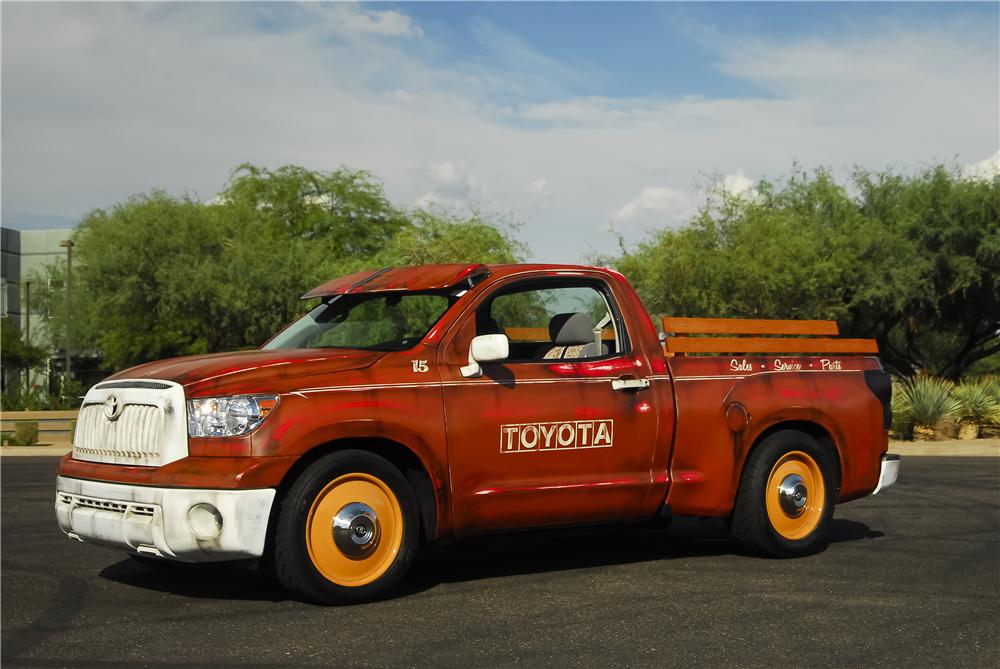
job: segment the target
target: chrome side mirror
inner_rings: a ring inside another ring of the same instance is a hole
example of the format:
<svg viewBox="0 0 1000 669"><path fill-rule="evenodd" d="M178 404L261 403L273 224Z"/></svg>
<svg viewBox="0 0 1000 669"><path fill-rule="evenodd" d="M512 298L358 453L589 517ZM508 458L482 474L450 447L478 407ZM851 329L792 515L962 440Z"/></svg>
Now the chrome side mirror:
<svg viewBox="0 0 1000 669"><path fill-rule="evenodd" d="M507 359L509 352L509 343L505 334L490 334L474 337L471 343L468 360L469 364L461 368L462 375L467 378L482 377L482 371L480 363L498 361Z"/></svg>

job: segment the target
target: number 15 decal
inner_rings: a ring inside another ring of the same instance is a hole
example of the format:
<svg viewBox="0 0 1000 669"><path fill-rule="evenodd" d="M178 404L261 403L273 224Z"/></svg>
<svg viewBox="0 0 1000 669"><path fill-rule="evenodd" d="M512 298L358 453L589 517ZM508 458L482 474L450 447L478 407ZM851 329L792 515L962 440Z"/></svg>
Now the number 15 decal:
<svg viewBox="0 0 1000 669"><path fill-rule="evenodd" d="M414 373L424 373L429 371L428 362L427 360L411 360L412 368Z"/></svg>

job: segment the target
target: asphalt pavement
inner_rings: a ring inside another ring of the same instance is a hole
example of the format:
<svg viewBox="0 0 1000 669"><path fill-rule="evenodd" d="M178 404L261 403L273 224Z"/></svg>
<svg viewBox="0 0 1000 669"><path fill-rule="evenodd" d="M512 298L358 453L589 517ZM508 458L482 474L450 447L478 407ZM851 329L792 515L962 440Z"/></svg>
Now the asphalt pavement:
<svg viewBox="0 0 1000 669"><path fill-rule="evenodd" d="M118 552L67 540L56 526L53 509L55 458L3 458L2 463L2 575L0 609L2 667L338 667L455 667L760 666L909 667L1000 666L1000 458L909 457L903 459L900 482L885 493L837 507L830 546L818 555L792 560L768 560L739 554L718 520L678 519L669 530L611 529L496 537L423 551L398 597L373 604L327 608L291 601L273 582L250 571L227 569L152 570Z"/></svg>

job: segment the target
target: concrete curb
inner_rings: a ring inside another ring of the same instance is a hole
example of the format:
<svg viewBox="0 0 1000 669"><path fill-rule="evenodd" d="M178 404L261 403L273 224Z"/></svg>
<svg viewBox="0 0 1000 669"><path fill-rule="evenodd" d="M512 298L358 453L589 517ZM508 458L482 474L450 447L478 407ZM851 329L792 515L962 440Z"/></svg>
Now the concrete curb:
<svg viewBox="0 0 1000 669"><path fill-rule="evenodd" d="M19 446L12 446L0 447L0 457L50 456L62 456L70 452L72 448L71 443L57 443L52 444L23 447Z"/></svg>
<svg viewBox="0 0 1000 669"><path fill-rule="evenodd" d="M906 442L892 441L889 445L889 453L907 456L978 457L1000 457L1000 439L980 439L978 440L955 440L928 442ZM48 445L25 447L0 447L0 457L49 456L62 456L71 451L72 446L68 443L58 443Z"/></svg>
<svg viewBox="0 0 1000 669"><path fill-rule="evenodd" d="M1000 457L1000 439L980 439L976 440L955 440L924 442L889 442L889 452L903 456L993 457Z"/></svg>

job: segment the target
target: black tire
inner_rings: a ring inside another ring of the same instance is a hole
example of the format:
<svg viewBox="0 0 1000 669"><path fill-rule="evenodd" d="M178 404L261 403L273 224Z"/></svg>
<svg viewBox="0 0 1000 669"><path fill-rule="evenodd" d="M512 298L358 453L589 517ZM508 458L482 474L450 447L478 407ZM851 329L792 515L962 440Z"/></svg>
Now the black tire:
<svg viewBox="0 0 1000 669"><path fill-rule="evenodd" d="M402 579L412 563L419 541L420 520L415 494L403 474L387 460L371 452L344 449L322 457L307 468L293 483L279 508L274 543L274 570L279 582L298 597L321 604L356 603L384 598ZM364 557L349 558L333 537L332 521L336 514L334 507L345 508L341 501L370 503L381 508L389 508L391 512L379 514L373 541ZM376 575L371 581L340 579L339 564L347 569L366 569L369 562ZM359 483L363 486L372 485L372 500L353 499L354 490L342 486ZM335 500L329 503L323 501L329 497ZM325 535L329 526L329 540ZM393 497L398 507L391 504ZM398 543L395 553L391 548Z"/></svg>
<svg viewBox="0 0 1000 669"><path fill-rule="evenodd" d="M839 470L835 453L804 432L790 429L776 432L768 436L750 453L743 471L732 515L727 521L733 537L746 551L769 557L796 557L814 553L826 547L829 526L839 494ZM781 482L808 472L804 482L806 495L797 501L779 492ZM782 496L790 508L801 502L802 507L788 511L782 504ZM821 494L815 495L820 479L822 483Z"/></svg>

